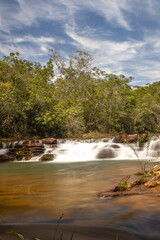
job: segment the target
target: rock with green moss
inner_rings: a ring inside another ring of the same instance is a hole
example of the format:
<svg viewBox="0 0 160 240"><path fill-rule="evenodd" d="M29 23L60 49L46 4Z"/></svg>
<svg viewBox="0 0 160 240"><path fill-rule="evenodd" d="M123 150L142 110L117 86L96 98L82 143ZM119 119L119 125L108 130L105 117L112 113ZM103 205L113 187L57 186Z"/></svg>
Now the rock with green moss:
<svg viewBox="0 0 160 240"><path fill-rule="evenodd" d="M54 154L44 154L40 159L40 161L44 161L42 162L46 161L50 161L54 160Z"/></svg>

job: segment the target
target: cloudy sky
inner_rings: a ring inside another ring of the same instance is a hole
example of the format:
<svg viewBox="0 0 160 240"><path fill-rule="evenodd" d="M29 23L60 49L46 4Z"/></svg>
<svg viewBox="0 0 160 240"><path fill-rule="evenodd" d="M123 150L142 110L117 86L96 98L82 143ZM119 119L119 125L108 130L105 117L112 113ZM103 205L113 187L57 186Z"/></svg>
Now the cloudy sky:
<svg viewBox="0 0 160 240"><path fill-rule="evenodd" d="M160 81L160 1L158 0L0 0L0 57L7 55L11 52L19 52L23 58L33 61L40 61L43 65L48 59L48 55L49 49L53 48L59 52L65 59L77 49L87 51L93 56L95 65L107 71L108 73L123 74L128 77L130 76L135 77L131 85L143 85L156 81Z"/></svg>

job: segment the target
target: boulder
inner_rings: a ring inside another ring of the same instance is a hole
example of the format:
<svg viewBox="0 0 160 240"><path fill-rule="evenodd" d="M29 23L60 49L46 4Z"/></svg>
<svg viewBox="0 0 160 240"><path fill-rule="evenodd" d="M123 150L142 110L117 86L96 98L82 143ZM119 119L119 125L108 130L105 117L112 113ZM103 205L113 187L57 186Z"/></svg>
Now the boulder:
<svg viewBox="0 0 160 240"><path fill-rule="evenodd" d="M96 154L96 158L101 159L106 159L107 158L108 159L117 157L116 156L116 151L115 153L114 149L108 147L106 148L101 149L97 155Z"/></svg>
<svg viewBox="0 0 160 240"><path fill-rule="evenodd" d="M40 159L40 161L50 161L54 160L54 154L44 154Z"/></svg>
<svg viewBox="0 0 160 240"><path fill-rule="evenodd" d="M44 139L43 139L40 141L44 144L57 144L57 139L53 138L46 138Z"/></svg>
<svg viewBox="0 0 160 240"><path fill-rule="evenodd" d="M153 142L151 146L151 150L158 151L156 150L160 150L160 141L155 141L157 142Z"/></svg>
<svg viewBox="0 0 160 240"><path fill-rule="evenodd" d="M15 156L13 155L7 154L3 154L5 155L0 155L0 162L4 162L13 161L15 160Z"/></svg>

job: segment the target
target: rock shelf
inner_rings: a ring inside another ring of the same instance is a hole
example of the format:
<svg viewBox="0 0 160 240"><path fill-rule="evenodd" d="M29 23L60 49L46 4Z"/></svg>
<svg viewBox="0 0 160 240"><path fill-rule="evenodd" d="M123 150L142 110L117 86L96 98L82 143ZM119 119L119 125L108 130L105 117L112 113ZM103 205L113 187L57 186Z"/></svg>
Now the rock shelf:
<svg viewBox="0 0 160 240"><path fill-rule="evenodd" d="M116 197L129 196L142 194L151 193L151 192L157 194L159 197L160 195L160 165L155 165L151 170L146 173L139 175L130 175L126 176L123 178L115 185L110 189L104 192L99 193L98 196L101 198L109 198Z"/></svg>

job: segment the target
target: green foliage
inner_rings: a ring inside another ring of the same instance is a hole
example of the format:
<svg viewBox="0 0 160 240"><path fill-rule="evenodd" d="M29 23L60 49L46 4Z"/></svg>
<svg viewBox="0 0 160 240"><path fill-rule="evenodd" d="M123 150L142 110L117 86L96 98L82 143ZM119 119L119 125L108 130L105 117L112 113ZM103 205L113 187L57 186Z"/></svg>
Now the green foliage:
<svg viewBox="0 0 160 240"><path fill-rule="evenodd" d="M134 173L134 175L138 175L139 176L144 175L144 173L140 171L138 171Z"/></svg>
<svg viewBox="0 0 160 240"><path fill-rule="evenodd" d="M118 186L119 191L124 191L129 190L131 186L129 182L127 181L123 182L120 182L120 184Z"/></svg>
<svg viewBox="0 0 160 240"><path fill-rule="evenodd" d="M140 177L139 179L140 185L146 183L147 181L148 180L144 177Z"/></svg>
<svg viewBox="0 0 160 240"><path fill-rule="evenodd" d="M55 136L56 137L80 137L92 133L105 134L128 133L160 132L160 82L145 86L132 89L129 84L132 78L127 78L123 75L118 76L114 74L109 74L97 68L92 66L92 57L87 53L82 51L78 51L70 57L68 63L64 62L53 49L51 49L48 62L43 66L37 62L36 63L21 59L19 53L11 53L3 58L0 62L0 137L16 138L17 139L36 136L43 137Z"/></svg>
<svg viewBox="0 0 160 240"><path fill-rule="evenodd" d="M9 235L14 236L21 240L25 240L23 235L14 231L12 231L8 232ZM32 238L32 240L41 240L37 238L36 238Z"/></svg>
<svg viewBox="0 0 160 240"><path fill-rule="evenodd" d="M14 236L20 239L20 240L24 240L23 234L22 236L21 234L14 231L11 231L7 233L10 234L8 235Z"/></svg>

